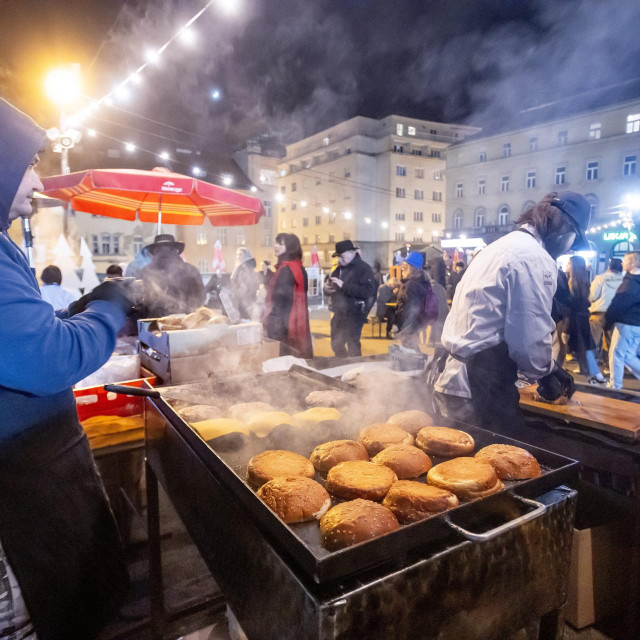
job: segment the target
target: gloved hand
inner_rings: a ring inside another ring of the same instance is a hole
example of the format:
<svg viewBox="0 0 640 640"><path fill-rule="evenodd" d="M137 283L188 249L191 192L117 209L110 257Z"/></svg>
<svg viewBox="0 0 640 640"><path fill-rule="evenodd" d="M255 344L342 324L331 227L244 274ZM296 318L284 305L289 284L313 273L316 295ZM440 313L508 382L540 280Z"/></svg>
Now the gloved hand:
<svg viewBox="0 0 640 640"><path fill-rule="evenodd" d="M69 306L69 315L72 316L85 311L89 303L96 300L103 300L111 302L119 306L126 315L129 315L134 306L134 301L128 286L129 281L119 280L114 279L105 281L93 289L90 293L86 294Z"/></svg>
<svg viewBox="0 0 640 640"><path fill-rule="evenodd" d="M563 396L571 398L575 391L574 378L555 361L554 368L550 373L539 380L537 390L539 395L546 400L550 401L554 401Z"/></svg>

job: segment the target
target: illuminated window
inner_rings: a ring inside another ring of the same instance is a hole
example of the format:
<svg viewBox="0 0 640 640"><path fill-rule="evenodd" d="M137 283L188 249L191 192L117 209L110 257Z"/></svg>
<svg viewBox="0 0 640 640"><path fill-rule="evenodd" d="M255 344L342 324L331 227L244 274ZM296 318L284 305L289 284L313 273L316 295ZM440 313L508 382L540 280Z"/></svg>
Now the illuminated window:
<svg viewBox="0 0 640 640"><path fill-rule="evenodd" d="M400 123L399 122L396 126L396 131L397 135L402 136L404 131L404 125Z"/></svg>
<svg viewBox="0 0 640 640"><path fill-rule="evenodd" d="M591 123L589 129L589 140L597 140L601 138L601 123Z"/></svg>
<svg viewBox="0 0 640 640"><path fill-rule="evenodd" d="M623 175L625 176L636 175L637 167L637 156L635 155L624 156L623 169Z"/></svg>
<svg viewBox="0 0 640 640"><path fill-rule="evenodd" d="M636 133L640 131L640 114L631 114L627 116L626 133Z"/></svg>
<svg viewBox="0 0 640 640"><path fill-rule="evenodd" d="M415 136L416 134L416 128L412 126L408 126L407 131L409 136Z"/></svg>

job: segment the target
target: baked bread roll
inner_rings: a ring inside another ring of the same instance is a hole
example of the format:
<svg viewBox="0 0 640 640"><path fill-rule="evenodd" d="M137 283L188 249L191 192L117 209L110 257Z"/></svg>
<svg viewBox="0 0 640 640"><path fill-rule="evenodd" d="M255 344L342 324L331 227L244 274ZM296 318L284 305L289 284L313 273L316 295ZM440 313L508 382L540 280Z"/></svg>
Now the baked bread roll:
<svg viewBox="0 0 640 640"><path fill-rule="evenodd" d="M388 446L395 444L401 444L414 445L414 438L409 433L394 425L383 423L385 424L375 424L365 428L359 434L358 441L365 446L370 456L374 456Z"/></svg>
<svg viewBox="0 0 640 640"><path fill-rule="evenodd" d="M346 461L332 467L328 472L326 485L329 492L343 498L351 499L356 498L363 498L368 500L379 501L383 499L393 483L397 481L397 475L387 467L364 461Z"/></svg>
<svg viewBox="0 0 640 640"><path fill-rule="evenodd" d="M313 423L317 423L330 420L339 420L341 415L340 411L335 408L329 407L313 407L305 411L296 413L293 417L296 425L304 426L306 424Z"/></svg>
<svg viewBox="0 0 640 640"><path fill-rule="evenodd" d="M523 448L505 444L494 444L483 448L476 453L475 457L491 464L501 480L519 480L538 477L542 474L539 464L534 456Z"/></svg>
<svg viewBox="0 0 640 640"><path fill-rule="evenodd" d="M314 476L315 472L314 467L308 459L296 453L284 450L269 450L252 457L248 464L247 475L248 483L254 488L258 488L267 482L277 477L288 476L300 476L310 478Z"/></svg>
<svg viewBox="0 0 640 640"><path fill-rule="evenodd" d="M268 506L286 523L298 523L321 518L331 506L331 499L324 487L314 480L306 477L292 476L277 477L262 485L257 493L261 500Z"/></svg>
<svg viewBox="0 0 640 640"><path fill-rule="evenodd" d="M211 419L220 418L222 417L222 412L220 408L212 405L199 404L180 409L178 411L179 415L187 422L198 422Z"/></svg>
<svg viewBox="0 0 640 640"><path fill-rule="evenodd" d="M311 454L310 459L317 471L326 474L333 467L342 462L349 461L369 461L369 457L365 448L362 444L353 440L335 440L318 445Z"/></svg>
<svg viewBox="0 0 640 640"><path fill-rule="evenodd" d="M269 412L255 413L246 421L248 429L261 437L265 436L278 425L283 424L293 424L293 419L288 413L280 411L267 411Z"/></svg>
<svg viewBox="0 0 640 640"><path fill-rule="evenodd" d="M362 499L356 499L334 506L320 519L320 527L323 545L330 550L337 550L371 539L399 529L398 520L390 510L375 502Z"/></svg>
<svg viewBox="0 0 640 640"><path fill-rule="evenodd" d="M219 436L234 432L246 433L247 429L246 425L240 421L223 418L217 418L190 423L192 428L198 433L203 440L208 441Z"/></svg>
<svg viewBox="0 0 640 640"><path fill-rule="evenodd" d="M494 494L503 489L504 485L499 479L493 467L487 462L471 457L458 457L435 466L427 473L427 482L432 485L451 492L463 500L470 500Z"/></svg>
<svg viewBox="0 0 640 640"><path fill-rule="evenodd" d="M321 390L313 391L305 397L305 402L308 407L335 407L339 408L348 404L353 398L350 394L344 392L336 389L330 389L326 390Z"/></svg>
<svg viewBox="0 0 640 640"><path fill-rule="evenodd" d="M417 477L428 472L433 465L431 459L422 451L416 447L411 445L397 444L399 445L392 445L384 449L373 458L372 462L376 464L381 464L393 470L400 480Z"/></svg>
<svg viewBox="0 0 640 640"><path fill-rule="evenodd" d="M263 402L249 402L247 403L237 403L230 406L228 410L228 416L232 419L244 421L250 419L253 414L275 411L274 407L267 403Z"/></svg>
<svg viewBox="0 0 640 640"><path fill-rule="evenodd" d="M401 524L408 524L422 520L436 514L458 506L460 502L455 495L446 490L420 482L401 480L393 484L382 504L391 510Z"/></svg>
<svg viewBox="0 0 640 640"><path fill-rule="evenodd" d="M394 414L389 418L387 422L395 425L406 431L415 437L422 428L433 425L433 421L430 415L420 410L409 410Z"/></svg>
<svg viewBox="0 0 640 640"><path fill-rule="evenodd" d="M449 457L456 456L463 456L473 452L475 445L474 439L470 435L465 432L455 429L444 427L431 426L423 428L420 430L416 438L416 445L428 454L433 455Z"/></svg>

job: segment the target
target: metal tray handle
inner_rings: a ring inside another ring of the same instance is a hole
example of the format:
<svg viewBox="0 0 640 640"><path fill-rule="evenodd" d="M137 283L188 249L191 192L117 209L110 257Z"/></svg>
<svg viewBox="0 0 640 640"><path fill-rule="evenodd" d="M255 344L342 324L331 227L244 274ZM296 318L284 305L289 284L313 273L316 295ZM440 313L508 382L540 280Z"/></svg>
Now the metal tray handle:
<svg viewBox="0 0 640 640"><path fill-rule="evenodd" d="M103 387L105 391L130 396L138 396L154 398L160 398L161 394L157 391L140 387L131 387L123 385L105 384Z"/></svg>
<svg viewBox="0 0 640 640"><path fill-rule="evenodd" d="M484 542L492 539L507 531L514 529L527 522L536 518L544 513L547 509L546 505L536 501L513 494L513 498L533 508L533 510L526 513L521 516L492 529L483 533L474 533L452 522L448 513L444 513L444 520L451 528L464 538L474 542Z"/></svg>

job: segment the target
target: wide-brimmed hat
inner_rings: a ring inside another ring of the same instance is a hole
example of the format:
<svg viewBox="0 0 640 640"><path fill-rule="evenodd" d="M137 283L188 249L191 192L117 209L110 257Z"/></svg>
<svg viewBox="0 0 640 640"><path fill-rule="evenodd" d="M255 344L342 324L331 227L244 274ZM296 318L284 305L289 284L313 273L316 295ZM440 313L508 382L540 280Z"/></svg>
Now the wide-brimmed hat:
<svg viewBox="0 0 640 640"><path fill-rule="evenodd" d="M355 251L357 248L351 240L344 240L336 243L335 247L335 251L331 257L336 257L348 251Z"/></svg>
<svg viewBox="0 0 640 640"><path fill-rule="evenodd" d="M566 191L558 194L550 203L561 211L573 224L576 234L576 239L570 249L577 250L588 250L590 246L585 234L590 224L591 205L587 199L579 193L571 191Z"/></svg>
<svg viewBox="0 0 640 640"><path fill-rule="evenodd" d="M184 243L176 241L173 235L169 234L160 234L155 236L153 243L144 248L151 254L153 254L155 250L164 247L176 250L180 254L183 252L185 247Z"/></svg>

